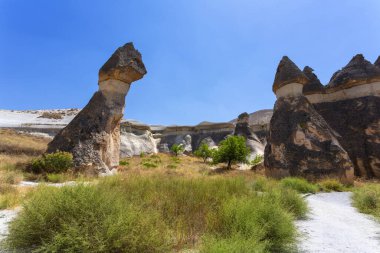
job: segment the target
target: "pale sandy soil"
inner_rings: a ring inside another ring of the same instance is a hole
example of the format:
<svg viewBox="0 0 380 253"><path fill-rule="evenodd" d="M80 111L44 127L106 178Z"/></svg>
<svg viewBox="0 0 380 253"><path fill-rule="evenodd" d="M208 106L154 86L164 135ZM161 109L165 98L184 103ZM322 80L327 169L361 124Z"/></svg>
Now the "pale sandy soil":
<svg viewBox="0 0 380 253"><path fill-rule="evenodd" d="M311 210L308 220L301 221L297 221L297 226L302 236L299 244L300 252L315 253L376 253L380 252L380 224L375 221L372 217L358 212L355 208L351 206L351 193L347 192L334 192L332 193L320 193L306 197L308 203Z"/></svg>

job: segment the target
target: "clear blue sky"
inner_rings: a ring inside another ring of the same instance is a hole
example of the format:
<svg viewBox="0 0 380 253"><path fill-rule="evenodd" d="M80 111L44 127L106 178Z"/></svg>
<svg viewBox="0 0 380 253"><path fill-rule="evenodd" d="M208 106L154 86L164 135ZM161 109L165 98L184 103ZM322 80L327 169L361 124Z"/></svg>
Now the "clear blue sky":
<svg viewBox="0 0 380 253"><path fill-rule="evenodd" d="M118 46L132 40L142 54L148 73L143 79L133 84L127 98L125 117L156 124L195 124L201 121L227 121L244 111L251 112L266 108L272 108L275 101L271 88L277 64L283 55L288 55L300 68L310 64L323 83L327 83L333 73L347 63L355 53L363 53L367 59L373 62L380 53L380 0L302 0L296 1L264 0L260 1L248 0L159 0L107 0L0 0L0 109L13 109L82 108L96 90L98 70Z"/></svg>

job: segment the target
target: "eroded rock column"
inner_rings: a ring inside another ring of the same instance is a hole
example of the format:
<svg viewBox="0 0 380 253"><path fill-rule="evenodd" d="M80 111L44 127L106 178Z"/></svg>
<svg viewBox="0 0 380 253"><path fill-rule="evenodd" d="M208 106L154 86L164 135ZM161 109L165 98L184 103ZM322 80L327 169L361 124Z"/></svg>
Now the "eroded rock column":
<svg viewBox="0 0 380 253"><path fill-rule="evenodd" d="M337 135L317 112L312 105L302 93L304 86L308 84L310 80L300 70L288 57L283 57L278 66L273 86L273 90L277 98L274 108L274 112L270 124L268 142L265 149L264 160L267 175L279 178L289 176L301 176L311 179L327 177L335 177L346 183L353 183L353 166L347 152L343 149L338 141Z"/></svg>
<svg viewBox="0 0 380 253"><path fill-rule="evenodd" d="M47 152L66 151L73 154L75 166L87 166L100 173L108 173L115 167L119 165L120 145L120 122L123 116L125 102L125 98L129 90L131 83L142 78L146 74L146 70L142 60L141 55L134 47L132 43L128 43L117 49L107 62L103 65L99 71L99 89L93 96L89 102L81 112L63 129L57 134L53 141L49 143Z"/></svg>

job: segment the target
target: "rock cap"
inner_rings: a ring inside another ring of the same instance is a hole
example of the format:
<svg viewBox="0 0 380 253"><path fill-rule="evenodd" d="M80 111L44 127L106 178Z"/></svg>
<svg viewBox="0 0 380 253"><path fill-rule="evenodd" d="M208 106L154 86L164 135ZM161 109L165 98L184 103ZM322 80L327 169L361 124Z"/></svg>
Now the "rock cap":
<svg viewBox="0 0 380 253"><path fill-rule="evenodd" d="M303 90L303 94L307 95L308 94L319 93L323 93L324 91L324 87L318 78L313 72L314 71L311 67L307 66L305 66L302 72L306 75L305 76L310 80L304 85Z"/></svg>
<svg viewBox="0 0 380 253"><path fill-rule="evenodd" d="M349 88L355 86L369 83L377 81L380 81L380 69L365 59L362 54L356 54L350 61L346 66L334 73L330 80L330 81L326 88L330 91L332 91Z"/></svg>
<svg viewBox="0 0 380 253"><path fill-rule="evenodd" d="M99 83L106 80L112 79L121 81L127 83L131 83L142 78L147 72L144 65L140 52L135 49L133 43L129 42L123 46L118 48L102 67L100 68L99 73Z"/></svg>
<svg viewBox="0 0 380 253"><path fill-rule="evenodd" d="M275 78L272 89L274 93L275 92L280 88L288 84L293 83L305 84L309 81L302 71L298 68L296 64L291 61L287 56L283 56L277 68Z"/></svg>

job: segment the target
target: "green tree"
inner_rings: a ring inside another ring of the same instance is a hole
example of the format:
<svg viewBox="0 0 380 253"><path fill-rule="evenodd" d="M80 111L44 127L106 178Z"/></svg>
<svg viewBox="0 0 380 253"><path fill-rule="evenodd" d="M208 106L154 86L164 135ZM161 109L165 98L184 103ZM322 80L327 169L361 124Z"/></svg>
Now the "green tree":
<svg viewBox="0 0 380 253"><path fill-rule="evenodd" d="M229 136L228 138L220 142L218 150L215 154L213 158L215 163L227 163L227 169L231 169L231 165L235 162L246 162L248 158L246 158L249 153L249 149L246 146L246 142L244 137L242 136Z"/></svg>
<svg viewBox="0 0 380 253"><path fill-rule="evenodd" d="M173 144L170 149L175 155L176 156L177 156L183 152L184 150L184 149L183 145L179 144Z"/></svg>
<svg viewBox="0 0 380 253"><path fill-rule="evenodd" d="M206 143L202 143L194 153L195 156L202 158L205 163L207 159L212 157L213 153L213 151Z"/></svg>

